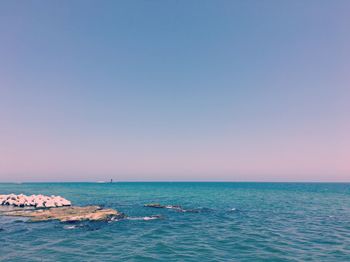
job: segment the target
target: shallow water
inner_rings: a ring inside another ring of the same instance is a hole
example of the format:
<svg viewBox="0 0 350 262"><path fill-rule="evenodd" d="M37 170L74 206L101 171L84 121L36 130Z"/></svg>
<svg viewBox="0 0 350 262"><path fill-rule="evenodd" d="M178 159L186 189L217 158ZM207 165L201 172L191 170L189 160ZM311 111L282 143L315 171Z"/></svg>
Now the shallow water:
<svg viewBox="0 0 350 262"><path fill-rule="evenodd" d="M108 183L29 183L27 184L0 184L0 194L18 193L31 194L60 195L70 200L76 205L99 205L116 209L128 215L129 219L107 223L97 222L89 222L70 224L55 222L25 223L25 219L0 217L0 261L184 261L350 261L350 184L286 183ZM143 204L156 202L166 205L181 205L184 210L196 209L196 212L179 212L179 210L143 207Z"/></svg>

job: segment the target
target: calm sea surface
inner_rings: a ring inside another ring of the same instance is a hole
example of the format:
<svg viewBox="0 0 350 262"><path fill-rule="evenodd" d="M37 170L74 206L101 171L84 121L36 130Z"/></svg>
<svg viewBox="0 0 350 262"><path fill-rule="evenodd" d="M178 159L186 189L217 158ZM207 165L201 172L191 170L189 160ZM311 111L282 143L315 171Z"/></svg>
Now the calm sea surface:
<svg viewBox="0 0 350 262"><path fill-rule="evenodd" d="M51 222L27 223L17 218L0 217L0 261L350 261L350 184L284 183L115 183L111 184L85 183L29 183L27 184L0 184L0 194L13 193L59 195L71 200L75 205L99 205L116 209L128 215L130 219L107 223L97 222L70 224ZM196 209L199 213L179 212L169 209L156 209L142 206L151 202L173 205L180 205L185 209ZM151 215L161 215L164 219L143 220Z"/></svg>

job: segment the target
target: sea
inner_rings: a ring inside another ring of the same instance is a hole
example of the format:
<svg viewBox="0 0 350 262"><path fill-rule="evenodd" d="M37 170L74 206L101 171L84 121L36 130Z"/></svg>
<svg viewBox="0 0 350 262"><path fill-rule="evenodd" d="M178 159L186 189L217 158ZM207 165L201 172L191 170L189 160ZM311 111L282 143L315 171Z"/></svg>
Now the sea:
<svg viewBox="0 0 350 262"><path fill-rule="evenodd" d="M14 262L25 261L187 261L350 261L350 183L264 183L208 182L116 182L114 183L46 183L0 184L0 193L59 195L72 201L74 205L99 205L103 207L116 209L127 215L127 219L105 222L96 222L62 223L54 221L31 223L22 218L0 216L0 261ZM182 209L144 207L149 203L158 203L162 205L180 205Z"/></svg>

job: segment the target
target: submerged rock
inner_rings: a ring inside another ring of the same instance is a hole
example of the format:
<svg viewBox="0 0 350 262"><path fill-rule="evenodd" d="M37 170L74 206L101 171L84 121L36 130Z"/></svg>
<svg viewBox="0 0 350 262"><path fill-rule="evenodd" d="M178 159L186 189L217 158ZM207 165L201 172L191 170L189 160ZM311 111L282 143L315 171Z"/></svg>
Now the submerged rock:
<svg viewBox="0 0 350 262"><path fill-rule="evenodd" d="M175 209L181 210L182 208L181 206L177 205L162 205L158 203L151 203L143 205L146 207L157 208Z"/></svg>
<svg viewBox="0 0 350 262"><path fill-rule="evenodd" d="M158 203L150 203L148 204L143 205L146 207L159 208L164 208L166 207Z"/></svg>
<svg viewBox="0 0 350 262"><path fill-rule="evenodd" d="M145 204L144 207L159 208L168 209L172 209L176 211L176 212L191 213L200 213L207 210L208 209L203 208L195 209L185 209L181 207L183 206L177 205L162 205L158 203L148 203L150 204Z"/></svg>
<svg viewBox="0 0 350 262"><path fill-rule="evenodd" d="M56 220L63 222L91 221L107 221L118 218L123 218L126 216L124 214L113 209L104 209L98 206L88 206L84 207L72 206L67 207L59 207L47 209L17 209L9 211L2 212L1 215L10 216L28 217L30 222L34 222Z"/></svg>

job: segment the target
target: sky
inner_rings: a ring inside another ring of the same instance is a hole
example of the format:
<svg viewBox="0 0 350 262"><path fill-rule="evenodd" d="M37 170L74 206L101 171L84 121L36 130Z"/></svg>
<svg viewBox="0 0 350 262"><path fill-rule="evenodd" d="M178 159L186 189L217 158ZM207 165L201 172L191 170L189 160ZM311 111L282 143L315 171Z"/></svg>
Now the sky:
<svg viewBox="0 0 350 262"><path fill-rule="evenodd" d="M23 181L93 181L113 179L123 181L350 181L350 2L346 0L232 1L179 0L83 1L32 1L2 0L0 4L0 182Z"/></svg>

